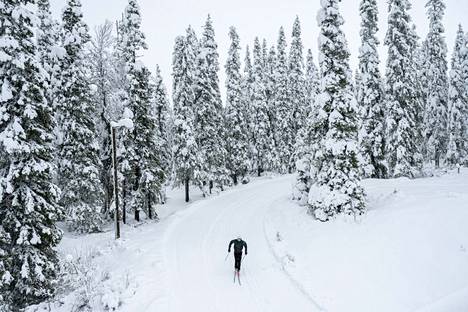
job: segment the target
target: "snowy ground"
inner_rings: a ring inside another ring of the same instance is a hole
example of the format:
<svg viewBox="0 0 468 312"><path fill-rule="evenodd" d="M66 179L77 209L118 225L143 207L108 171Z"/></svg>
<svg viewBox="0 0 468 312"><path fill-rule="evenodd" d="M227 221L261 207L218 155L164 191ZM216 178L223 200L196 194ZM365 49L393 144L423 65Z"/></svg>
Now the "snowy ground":
<svg viewBox="0 0 468 312"><path fill-rule="evenodd" d="M438 178L419 179L371 180L364 181L369 201L369 213L357 223L352 220L337 220L331 223L311 222L303 217L305 209L291 204L286 197L274 203L267 219L268 236L278 257L282 260L286 271L311 296L329 311L436 311L457 312L468 311L468 169L459 175L451 174Z"/></svg>
<svg viewBox="0 0 468 312"><path fill-rule="evenodd" d="M77 272L74 286L80 289L63 298L63 305L55 303L50 306L52 311L74 311L86 302L92 312L115 308L119 311L169 311L174 312L197 311L331 311L378 311L451 312L468 311L468 169L459 174L451 174L441 177L425 179L368 180L364 182L368 195L370 209L366 217L358 221L342 219L323 224L305 215L305 209L290 201L292 176L257 180L203 200L196 194L194 203L187 205L182 202L182 192L171 192L169 202L160 212L161 222L123 228L123 239L116 244L112 232L82 237L67 235L60 246L61 253L68 258L71 268ZM240 233L249 244L249 255L244 259L241 275L242 286L233 283L233 264L232 253L225 262L228 241Z"/></svg>

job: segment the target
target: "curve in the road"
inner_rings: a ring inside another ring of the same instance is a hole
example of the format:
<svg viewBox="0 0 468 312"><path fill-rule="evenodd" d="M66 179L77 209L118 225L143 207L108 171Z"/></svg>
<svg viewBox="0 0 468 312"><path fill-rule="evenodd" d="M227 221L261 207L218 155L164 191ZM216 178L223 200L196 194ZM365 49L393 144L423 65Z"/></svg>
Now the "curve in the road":
<svg viewBox="0 0 468 312"><path fill-rule="evenodd" d="M275 179L260 181L228 191L218 196L195 203L185 211L173 217L176 218L165 234L164 250L168 282L169 302L168 308L170 312L203 311L239 311L246 312L255 311L276 312L288 310L298 312L321 311L320 306L300 290L286 274L273 253L264 232L264 219L271 205L277 200L288 196L290 192L290 177L281 177ZM228 242L238 234L242 235L248 244L249 252L244 261L241 273L242 286L233 283L233 266L231 257L225 262Z"/></svg>

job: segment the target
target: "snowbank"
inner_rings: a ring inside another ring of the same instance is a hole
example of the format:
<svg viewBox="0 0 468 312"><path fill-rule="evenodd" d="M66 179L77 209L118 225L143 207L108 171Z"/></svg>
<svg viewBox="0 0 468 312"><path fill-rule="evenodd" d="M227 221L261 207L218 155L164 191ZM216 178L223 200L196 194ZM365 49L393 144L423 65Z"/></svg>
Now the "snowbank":
<svg viewBox="0 0 468 312"><path fill-rule="evenodd" d="M286 272L315 300L328 311L446 311L468 311L468 297L466 288L468 284L468 170L464 170L460 175L453 173L441 177L422 179L364 180L369 202L369 213L361 220L351 220L344 218L328 223L313 221L305 216L306 209L285 198L275 204L265 222L267 236Z"/></svg>

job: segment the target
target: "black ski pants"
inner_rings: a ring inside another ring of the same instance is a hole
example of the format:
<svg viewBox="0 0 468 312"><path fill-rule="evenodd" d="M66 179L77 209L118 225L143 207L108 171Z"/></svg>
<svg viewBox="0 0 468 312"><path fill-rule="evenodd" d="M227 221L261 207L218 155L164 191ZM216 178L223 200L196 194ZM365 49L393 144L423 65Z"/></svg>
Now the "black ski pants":
<svg viewBox="0 0 468 312"><path fill-rule="evenodd" d="M242 252L240 253L234 253L235 263L235 269L240 270L242 256Z"/></svg>

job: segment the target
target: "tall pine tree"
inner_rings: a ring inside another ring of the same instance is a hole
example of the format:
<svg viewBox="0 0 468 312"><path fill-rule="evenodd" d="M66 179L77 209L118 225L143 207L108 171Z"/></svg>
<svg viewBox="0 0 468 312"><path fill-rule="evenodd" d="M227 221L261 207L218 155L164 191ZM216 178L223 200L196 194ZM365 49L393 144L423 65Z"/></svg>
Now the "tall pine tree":
<svg viewBox="0 0 468 312"><path fill-rule="evenodd" d="M253 121L254 111L252 103L253 103L253 69L252 65L250 49L247 44L245 53L244 64L244 68L242 78L242 103L243 109L245 113L244 115L246 123L246 127L249 145L248 151L249 159L249 171L255 171L254 158L254 144Z"/></svg>
<svg viewBox="0 0 468 312"><path fill-rule="evenodd" d="M288 96L291 103L289 126L292 130L293 139L291 147L293 147L296 139L300 130L304 125L307 117L307 108L305 94L304 67L303 52L303 46L301 36L301 27L299 18L296 16L293 26L291 47L289 57L288 88ZM294 169L296 160L293 156L294 154L292 149L288 152L291 158L288 161L288 172L291 173Z"/></svg>
<svg viewBox="0 0 468 312"><path fill-rule="evenodd" d="M359 59L359 86L357 94L357 99L361 114L362 122L359 134L360 147L363 158L363 168L365 177L380 178L385 178L387 175L387 167L385 155L385 104L383 90L383 84L379 69L379 63L378 48L379 42L376 35L378 31L378 12L376 0L362 0L360 4L361 24L361 45Z"/></svg>
<svg viewBox="0 0 468 312"><path fill-rule="evenodd" d="M172 112L169 101L166 88L164 84L159 66L157 66L153 83L154 87L154 106L156 117L158 150L161 156L161 166L167 181L172 173L172 138L171 140L172 133L171 124ZM165 198L164 192L161 191L161 199L164 200Z"/></svg>
<svg viewBox="0 0 468 312"><path fill-rule="evenodd" d="M445 4L443 0L429 0L426 5L428 11L429 21L429 32L426 40L428 49L427 54L427 75L428 83L425 126L426 126L425 137L426 135L427 158L434 161L436 167L440 166L440 158L445 155L447 148L447 115L448 87L447 64L447 47L444 35L444 27L442 23L445 8Z"/></svg>
<svg viewBox="0 0 468 312"><path fill-rule="evenodd" d="M385 39L385 43L388 47L385 90L387 115L386 123L387 127L387 158L389 166L389 175L395 177L407 176L414 177L420 174L422 166L422 162L418 140L417 117L417 110L420 108L416 90L414 86L414 66L413 51L416 47L414 35L411 25L411 19L408 13L411 6L408 0L390 0L389 5L388 30Z"/></svg>
<svg viewBox="0 0 468 312"><path fill-rule="evenodd" d="M135 219L139 221L139 211L142 207L150 219L153 215L153 203L158 199L165 177L161 162L161 155L156 142L158 129L155 112L152 103L153 89L151 85L149 70L139 61L139 53L147 47L144 34L141 30L141 18L140 9L136 0L129 0L125 12L121 29L122 43L121 42L122 55L125 65L127 80L128 108L134 113L134 128L126 131L125 140L126 157L128 162L128 170L125 174L128 183L130 198L130 207L135 213Z"/></svg>
<svg viewBox="0 0 468 312"><path fill-rule="evenodd" d="M263 171L271 169L272 161L273 157L274 143L270 135L270 130L271 126L269 118L269 108L267 100L265 80L264 61L262 50L259 39L255 38L253 55L254 56L252 90L252 110L253 116L251 125L253 142L253 164L258 176L260 176Z"/></svg>
<svg viewBox="0 0 468 312"><path fill-rule="evenodd" d="M45 95L50 105L55 108L56 104L55 93L60 85L59 76L60 68L59 70L61 56L62 58L64 54L64 50L59 45L59 32L60 34L59 24L52 17L49 0L37 0L37 17L39 18L40 22L38 26L36 35L37 41L38 53L40 57L42 65L47 74L46 77L46 91Z"/></svg>
<svg viewBox="0 0 468 312"><path fill-rule="evenodd" d="M314 129L317 111L314 104L319 91L319 87L320 79L317 67L314 62L312 51L309 48L306 60L306 66L305 85L307 110L306 111L307 117L304 125L300 130L295 145L294 151L296 162L296 183L294 189L294 199L298 200L303 205L307 204L309 190L312 183L310 171L311 171L311 153L313 148L317 143L317 139L314 135L316 129Z"/></svg>
<svg viewBox="0 0 468 312"><path fill-rule="evenodd" d="M352 215L363 214L365 207L364 192L359 180L358 148L357 144L358 126L358 113L352 87L351 71L349 67L349 54L345 37L340 27L344 22L339 12L338 0L322 0L322 8L319 13L318 19L321 30L319 43L320 51L321 84L319 96L316 103L317 109L316 128L321 129L316 134L321 138L313 154L311 168L313 168L313 182L309 194L310 211L321 221L326 221L340 213Z"/></svg>
<svg viewBox="0 0 468 312"><path fill-rule="evenodd" d="M468 138L467 134L468 118L468 89L467 85L468 77L464 71L464 66L468 66L467 41L461 25L460 25L457 32L451 64L449 91L449 138L448 149L446 158L448 163L453 166L454 165L468 162Z"/></svg>
<svg viewBox="0 0 468 312"><path fill-rule="evenodd" d="M187 203L190 199L189 187L190 189L190 183L198 184L200 177L200 165L201 161L195 136L194 93L193 87L195 78L195 58L196 48L194 45L194 35L193 30L189 27L186 37L182 36L176 38L175 46L173 56L173 94L174 116L174 143L173 150L175 178L175 185L185 185L185 200Z"/></svg>
<svg viewBox="0 0 468 312"><path fill-rule="evenodd" d="M90 39L87 26L83 21L81 10L81 4L79 0L69 0L63 12L62 41L66 53L61 63L61 78L62 84L58 93L58 113L62 138L58 142L59 182L62 187L62 192L60 202L66 210L68 223L72 229L79 232L92 232L99 231L102 222L100 211L103 205L103 189L99 179L100 169L99 145L97 141L96 117L97 113L96 107L92 100L89 78L90 70L85 48Z"/></svg>
<svg viewBox="0 0 468 312"><path fill-rule="evenodd" d="M279 31L277 46L276 81L275 113L276 117L277 141L277 147L280 164L279 172L286 173L290 170L290 161L292 158L292 154L295 138L294 130L290 123L291 121L292 103L289 97L288 82L288 58L286 50L287 46L286 39L283 27L281 27Z"/></svg>
<svg viewBox="0 0 468 312"><path fill-rule="evenodd" d="M226 92L225 125L227 157L226 164L234 184L238 183L239 178L244 178L248 173L250 167L249 158L249 146L247 120L248 111L245 111L245 107L242 95L242 87L241 64L239 51L240 47L239 37L234 27L231 27L229 33L231 43L225 67L226 73Z"/></svg>
<svg viewBox="0 0 468 312"><path fill-rule="evenodd" d="M199 52L197 56L197 69L195 79L195 101L194 105L195 117L196 140L203 160L201 173L204 186L209 185L210 192L215 184L222 189L228 182L227 173L225 167L226 152L223 140L224 136L223 121L223 110L219 86L219 80L218 76L219 66L217 47L215 40L215 34L210 16L208 16L199 45Z"/></svg>
<svg viewBox="0 0 468 312"><path fill-rule="evenodd" d="M58 188L52 181L55 171L52 152L53 130L53 111L45 96L46 78L40 62L34 35L37 17L29 8L35 1L5 0L0 5L0 14L1 18L0 37L2 41L0 49L0 186L0 289L2 304L8 305L9 310L19 311L29 305L38 303L51 297L55 293L58 267L57 253L54 248L60 242L61 234L55 224L62 212L57 203Z"/></svg>

